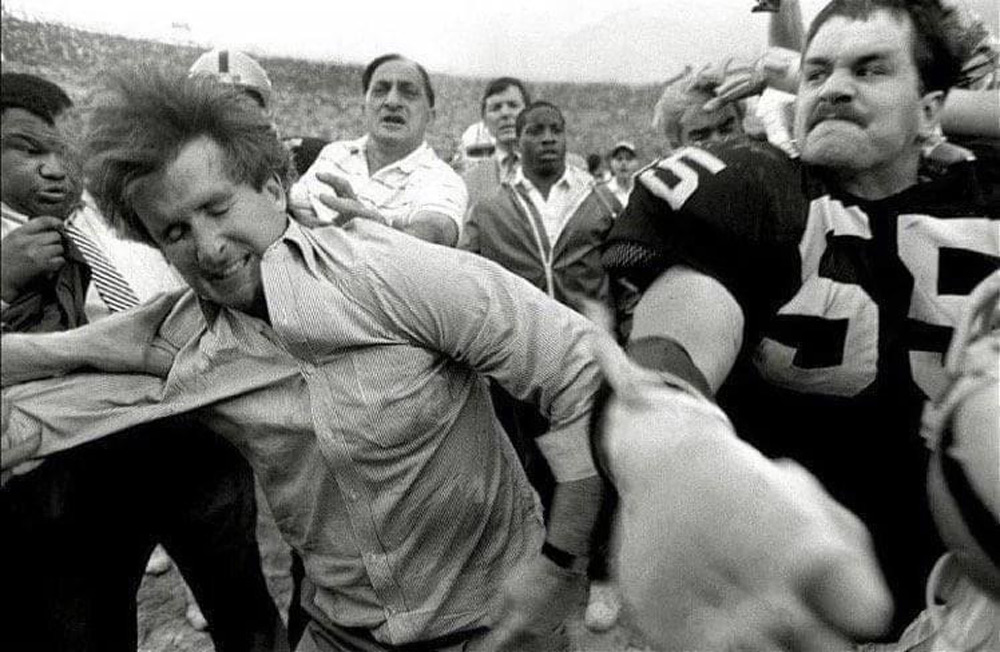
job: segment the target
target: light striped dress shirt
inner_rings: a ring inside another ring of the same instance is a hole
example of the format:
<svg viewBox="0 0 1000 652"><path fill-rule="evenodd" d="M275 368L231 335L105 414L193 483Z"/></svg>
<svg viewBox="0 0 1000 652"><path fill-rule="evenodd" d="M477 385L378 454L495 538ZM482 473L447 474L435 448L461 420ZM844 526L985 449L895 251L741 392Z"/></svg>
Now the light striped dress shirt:
<svg viewBox="0 0 1000 652"><path fill-rule="evenodd" d="M598 383L598 370L584 343L593 325L517 277L478 256L417 241L380 225L358 219L346 228L303 229L294 222L262 258L262 273L271 325L242 313L200 303L190 292L181 297L159 332L181 348L167 380L135 375L80 374L8 387L6 399L43 424L44 454L153 418L208 406L199 413L243 452L253 465L283 536L303 557L308 577L319 588L313 604L337 624L370 628L378 639L393 644L424 640L493 622L502 580L514 566L539 550L543 534L536 498L495 416L481 372L495 379L515 396L537 400L553 428L538 441L559 480L574 480L595 474L586 436L592 394ZM128 326L151 307L145 306L115 318Z"/></svg>
<svg viewBox="0 0 1000 652"><path fill-rule="evenodd" d="M405 157L370 174L365 151L369 138L365 136L357 140L332 142L322 150L313 164L291 190L290 201L294 207L311 208L322 221L333 221L338 215L319 201L319 194L334 194L332 189L318 180L316 176L319 172L330 173L346 179L350 184L359 201L367 207L377 211L388 220L389 225L398 229L408 225L419 212L441 213L451 218L460 231L465 213L468 195L463 180L424 143Z"/></svg>

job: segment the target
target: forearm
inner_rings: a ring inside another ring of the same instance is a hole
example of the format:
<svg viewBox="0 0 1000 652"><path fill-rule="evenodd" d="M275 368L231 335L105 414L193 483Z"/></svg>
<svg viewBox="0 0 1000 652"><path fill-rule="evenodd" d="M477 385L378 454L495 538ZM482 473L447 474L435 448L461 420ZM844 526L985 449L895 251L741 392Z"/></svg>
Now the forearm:
<svg viewBox="0 0 1000 652"><path fill-rule="evenodd" d="M668 270L650 286L636 307L630 340L637 341L647 338L662 338L675 341L681 346L708 383L711 393L715 393L727 377L740 351L745 320L740 306L728 291L716 280L686 267L677 266ZM691 310L691 306L702 306L698 311Z"/></svg>
<svg viewBox="0 0 1000 652"><path fill-rule="evenodd" d="M605 495L604 481L598 476L594 476L574 481L556 483L554 491L549 516L546 541L560 550L576 556L587 556L589 552L592 535Z"/></svg>
<svg viewBox="0 0 1000 652"><path fill-rule="evenodd" d="M949 93L941 114L942 129L946 134L983 136L1000 139L1000 105L997 101L997 91L979 91L959 89L953 89Z"/></svg>
<svg viewBox="0 0 1000 652"><path fill-rule="evenodd" d="M140 373L164 376L169 372L175 352L199 330L197 301L190 295L182 310L175 311L173 317L167 318L187 290L162 295L141 306L71 330L45 334L9 333L2 336L2 370L0 376L3 387L31 380L61 376L78 370L91 369L109 372Z"/></svg>
<svg viewBox="0 0 1000 652"><path fill-rule="evenodd" d="M73 330L64 332L39 334L22 334L16 333L6 334L2 337L0 375L0 386L5 387L31 380L61 376L91 365L88 355L92 350L87 347L80 347Z"/></svg>
<svg viewBox="0 0 1000 652"><path fill-rule="evenodd" d="M777 13L772 15L769 26L769 35L768 42L770 46L776 46L794 50L802 50L804 38L802 18L798 0L783 0Z"/></svg>

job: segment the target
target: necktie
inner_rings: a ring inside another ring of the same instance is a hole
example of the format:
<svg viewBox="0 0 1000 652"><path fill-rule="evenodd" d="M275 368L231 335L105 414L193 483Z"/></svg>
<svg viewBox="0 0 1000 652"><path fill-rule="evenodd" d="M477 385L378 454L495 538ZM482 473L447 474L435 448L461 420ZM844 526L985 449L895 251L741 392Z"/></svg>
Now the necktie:
<svg viewBox="0 0 1000 652"><path fill-rule="evenodd" d="M125 279L90 237L72 223L66 223L64 229L67 236L80 251L91 269L92 280L99 295L111 312L123 311L138 305L140 301Z"/></svg>

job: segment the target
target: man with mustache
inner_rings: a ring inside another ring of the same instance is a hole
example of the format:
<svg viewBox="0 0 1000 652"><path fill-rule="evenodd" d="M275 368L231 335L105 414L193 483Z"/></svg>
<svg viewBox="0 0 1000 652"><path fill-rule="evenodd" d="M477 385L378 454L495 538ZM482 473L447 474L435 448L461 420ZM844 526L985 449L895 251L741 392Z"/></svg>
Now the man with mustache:
<svg viewBox="0 0 1000 652"><path fill-rule="evenodd" d="M923 607L923 588L935 559L944 552L930 517L924 487L928 454L917 430L923 400L937 398L947 379L941 360L965 297L1000 261L996 202L987 203L969 162L958 162L942 172L922 168L921 146L931 138L961 66L947 42L954 12L935 0L917 2L833 0L812 21L803 53L794 128L802 160L792 160L773 146L749 142L683 148L642 173L629 203L613 230L604 259L610 273L645 292L635 311L628 352L640 366L682 374L727 410L739 434L769 455L797 459L869 527L897 607L891 636L897 637ZM655 605L646 605L646 618L657 612Z"/></svg>
<svg viewBox="0 0 1000 652"><path fill-rule="evenodd" d="M421 239L448 246L456 245L467 203L467 193L462 180L425 142L425 132L434 119L435 94L426 70L419 64L396 54L388 54L375 58L363 71L364 112L367 134L356 140L334 142L324 148L315 162L290 191L291 210L300 220L342 224L356 217L378 221Z"/></svg>

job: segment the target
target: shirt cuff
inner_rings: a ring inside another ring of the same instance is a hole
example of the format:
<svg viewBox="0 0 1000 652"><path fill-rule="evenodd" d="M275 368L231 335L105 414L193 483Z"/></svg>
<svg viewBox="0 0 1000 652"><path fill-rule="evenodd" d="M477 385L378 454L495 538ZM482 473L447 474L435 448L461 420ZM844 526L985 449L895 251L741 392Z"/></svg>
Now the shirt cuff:
<svg viewBox="0 0 1000 652"><path fill-rule="evenodd" d="M536 439L536 443L546 459L557 482L569 482L583 479L597 475L597 471L590 448L587 427L587 419L581 419L584 423L550 431Z"/></svg>

